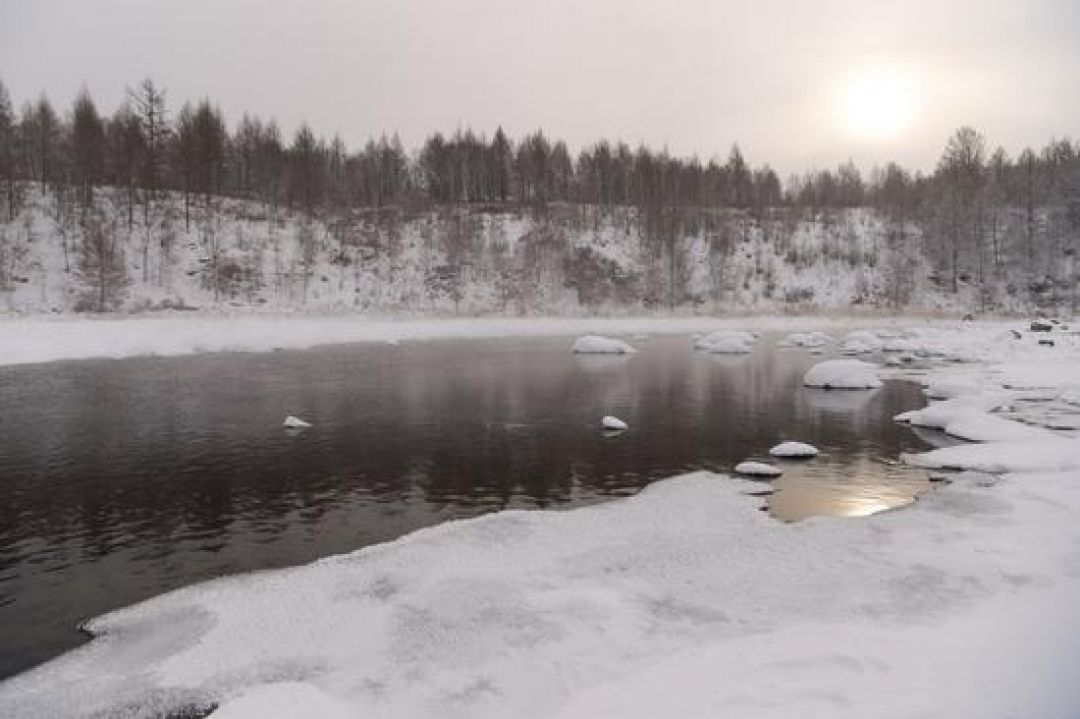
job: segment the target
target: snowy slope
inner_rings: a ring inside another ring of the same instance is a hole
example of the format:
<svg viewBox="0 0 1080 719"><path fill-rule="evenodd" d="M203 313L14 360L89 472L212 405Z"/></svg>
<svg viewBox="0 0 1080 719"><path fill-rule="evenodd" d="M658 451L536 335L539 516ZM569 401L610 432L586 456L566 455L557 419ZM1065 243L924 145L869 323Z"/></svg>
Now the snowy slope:
<svg viewBox="0 0 1080 719"><path fill-rule="evenodd" d="M129 281L121 308L132 312L169 308L321 312L501 314L630 314L660 310L719 311L743 308L806 311L899 304L913 311L969 312L972 293L944 294L934 287L913 238L894 251L886 240L891 229L873 209L833 211L812 217L780 209L758 219L737 211L685 211L670 253L666 240L646 237L643 219L635 209L553 205L543 210L496 208L383 209L309 218L285 209L225 198L194 198L187 216L181 195L168 195L145 209L135 206L130 227L123 193L102 188L96 201L108 233L118 241ZM25 187L26 200L14 221L0 224L0 313L72 312L88 289L78 276L78 246L84 241L80 207L58 206L53 196L34 185Z"/></svg>

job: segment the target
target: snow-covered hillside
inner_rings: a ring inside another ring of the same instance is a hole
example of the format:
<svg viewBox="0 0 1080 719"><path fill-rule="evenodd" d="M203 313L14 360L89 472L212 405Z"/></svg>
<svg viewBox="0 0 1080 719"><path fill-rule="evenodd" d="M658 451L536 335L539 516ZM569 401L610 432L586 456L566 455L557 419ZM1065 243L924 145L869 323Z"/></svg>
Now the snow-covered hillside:
<svg viewBox="0 0 1080 719"><path fill-rule="evenodd" d="M960 313L975 310L975 292L963 285L957 295L937 287L918 248L918 232L910 222L902 233L869 208L814 213L781 208L757 216L734 210L680 210L676 215L650 218L637 209L552 204L544 208L482 207L365 210L311 218L260 203L222 198L192 198L188 213L182 195L169 195L150 205L128 209L123 191L99 190L95 207L88 211L71 202L59 206L53 194L27 184L15 220L0 224L0 313L44 313L97 309L101 282L113 283L105 303L111 309L136 312L176 308L222 311L264 309L269 311L461 314L639 314L650 311L719 312L743 309L805 311L855 307ZM93 258L87 259L88 215L117 251L118 276L102 280ZM994 308L1005 311L1026 309L998 298Z"/></svg>

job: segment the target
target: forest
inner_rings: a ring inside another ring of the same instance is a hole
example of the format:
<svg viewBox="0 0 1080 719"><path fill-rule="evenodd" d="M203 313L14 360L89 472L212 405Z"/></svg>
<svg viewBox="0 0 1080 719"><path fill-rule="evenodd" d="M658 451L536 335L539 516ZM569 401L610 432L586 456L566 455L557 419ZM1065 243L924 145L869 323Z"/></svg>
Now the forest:
<svg viewBox="0 0 1080 719"><path fill-rule="evenodd" d="M128 89L124 103L107 115L84 89L69 108L56 109L45 94L18 109L0 82L0 297L8 293L8 310L99 311L163 307L192 301L167 299L187 277L198 285L200 304L307 305L319 294L334 295L337 308L529 313L566 310L553 296L570 294L584 311L691 308L718 311L734 304L820 305L811 274L793 283L796 272L817 265L820 276L840 268L854 277L852 290L829 304L907 307L933 293L940 308L966 312L1076 311L1080 240L1080 144L1063 137L1012 156L969 126L945 139L938 165L928 174L889 163L864 173L852 162L782 179L767 164L753 165L734 143L724 157L676 157L664 150L602 139L575 152L541 130L512 139L499 127L490 135L467 129L433 134L411 151L395 136L373 138L360 148L348 148L340 137L323 138L305 124L286 139L274 122L245 114L231 129L221 109L209 99L173 104L165 88L148 79ZM14 303L20 285L42 285L36 304ZM473 284L499 299L478 300Z"/></svg>

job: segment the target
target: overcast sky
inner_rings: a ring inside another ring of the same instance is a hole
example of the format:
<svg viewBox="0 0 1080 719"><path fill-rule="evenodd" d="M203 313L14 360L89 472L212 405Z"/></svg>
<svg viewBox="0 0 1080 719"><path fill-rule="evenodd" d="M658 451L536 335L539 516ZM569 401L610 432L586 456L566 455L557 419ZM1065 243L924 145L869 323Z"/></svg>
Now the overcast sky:
<svg viewBox="0 0 1080 719"><path fill-rule="evenodd" d="M0 75L17 105L44 92L64 111L83 83L109 114L129 87L148 75L167 88L171 107L208 95L233 122L244 111L275 119L288 134L304 119L320 134L338 133L353 147L375 134L397 131L410 148L432 131L468 126L490 133L500 123L513 137L538 127L578 148L601 137L667 147L676 154L724 155L736 140L753 164L768 162L783 173L836 164L850 157L865 168L891 158L918 169L931 169L950 132L961 124L972 124L1012 154L1027 144L1041 145L1053 136L1080 136L1080 0L740 0L296 0L0 0ZM883 113L901 120L886 128Z"/></svg>

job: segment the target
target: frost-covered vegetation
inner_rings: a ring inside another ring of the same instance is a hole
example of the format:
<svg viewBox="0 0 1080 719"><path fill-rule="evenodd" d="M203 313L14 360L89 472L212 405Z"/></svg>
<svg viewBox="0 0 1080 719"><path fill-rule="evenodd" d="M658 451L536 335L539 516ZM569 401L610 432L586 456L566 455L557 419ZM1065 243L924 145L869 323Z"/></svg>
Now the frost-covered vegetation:
<svg viewBox="0 0 1080 719"><path fill-rule="evenodd" d="M515 142L499 130L490 138L465 130L448 137L436 133L410 155L396 139L382 138L352 152L336 137L327 143L305 126L288 142L272 123L246 116L231 132L211 102L169 108L164 91L148 80L108 119L84 92L63 119L44 96L17 113L0 85L0 312L253 308L328 311L526 314L627 313L740 309L898 308L955 312L1075 311L1080 218L1080 153L1068 139L1011 159L1000 149L991 153L979 133L963 127L948 141L936 171L926 176L890 164L864 177L852 163L781 181L767 165L753 168L734 146L726 160L671 157L668 153L601 140L572 157L566 145L536 132Z"/></svg>

